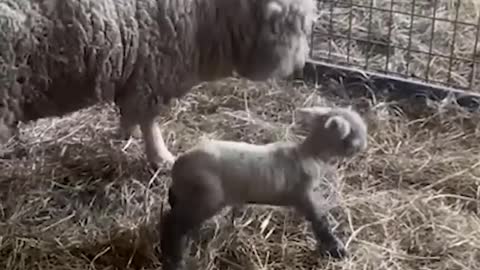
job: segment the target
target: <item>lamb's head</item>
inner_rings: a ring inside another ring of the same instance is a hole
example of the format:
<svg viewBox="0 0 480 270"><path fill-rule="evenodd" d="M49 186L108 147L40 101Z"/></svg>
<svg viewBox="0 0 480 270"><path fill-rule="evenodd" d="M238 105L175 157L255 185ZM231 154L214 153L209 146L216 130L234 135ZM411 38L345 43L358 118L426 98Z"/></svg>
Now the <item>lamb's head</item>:
<svg viewBox="0 0 480 270"><path fill-rule="evenodd" d="M297 109L298 121L306 126L311 130L305 142L309 146L305 149L311 149L312 153L318 154L323 153L333 156L342 157L351 157L367 148L367 144L368 134L367 125L359 113L350 108L332 107L312 107Z"/></svg>
<svg viewBox="0 0 480 270"><path fill-rule="evenodd" d="M238 31L233 35L234 43L238 44L234 51L234 68L237 73L242 76L254 80L264 80L273 77L285 77L290 75L295 71L303 68L309 52L308 37L311 33L311 29L316 13L316 5L314 0L239 0L242 1L249 1L251 12L250 18L243 18L249 22L241 22L250 24L248 33L242 31Z"/></svg>

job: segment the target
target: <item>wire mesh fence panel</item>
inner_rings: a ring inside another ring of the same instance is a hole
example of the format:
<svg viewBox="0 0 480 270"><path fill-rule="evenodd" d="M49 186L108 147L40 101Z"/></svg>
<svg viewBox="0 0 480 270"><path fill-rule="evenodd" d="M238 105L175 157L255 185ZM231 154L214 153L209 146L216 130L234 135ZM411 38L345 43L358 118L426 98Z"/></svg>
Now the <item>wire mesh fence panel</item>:
<svg viewBox="0 0 480 270"><path fill-rule="evenodd" d="M315 60L389 74L406 78L416 79L433 84L480 92L480 73L479 69L480 53L479 39L480 25L480 0L320 0L318 2L319 16L313 30L310 58Z"/></svg>

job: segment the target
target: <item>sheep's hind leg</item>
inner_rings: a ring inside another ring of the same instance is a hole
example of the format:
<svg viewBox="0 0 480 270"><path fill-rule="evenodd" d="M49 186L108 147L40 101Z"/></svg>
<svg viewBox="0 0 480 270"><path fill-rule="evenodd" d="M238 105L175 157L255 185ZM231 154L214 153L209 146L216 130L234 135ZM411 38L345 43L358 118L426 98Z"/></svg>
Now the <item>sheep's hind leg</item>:
<svg viewBox="0 0 480 270"><path fill-rule="evenodd" d="M125 98L127 97L119 98L117 97L115 100L115 104L118 106L120 114L119 124L118 137L123 140L127 140L132 137L137 138L141 138L141 132L138 119L138 113L135 111L136 107L131 104L131 98Z"/></svg>
<svg viewBox="0 0 480 270"><path fill-rule="evenodd" d="M326 216L318 212L314 205L311 201L303 202L297 209L304 214L305 218L311 223L313 232L316 239L319 251L325 254L337 259L341 259L347 256L347 253L345 249L344 245L341 240L336 237L331 230L331 228Z"/></svg>
<svg viewBox="0 0 480 270"><path fill-rule="evenodd" d="M122 139L127 140L132 137L135 138L142 138L142 134L139 123L128 118L128 116L122 115L120 117L120 128L119 135Z"/></svg>
<svg viewBox="0 0 480 270"><path fill-rule="evenodd" d="M140 125L145 145L147 158L151 165L156 168L160 167L162 163L166 163L170 166L174 163L175 157L168 149L162 136L161 131L158 125L155 121L153 117L142 121Z"/></svg>
<svg viewBox="0 0 480 270"><path fill-rule="evenodd" d="M231 219L230 221L232 226L236 225L235 224L235 220L239 218L241 216L244 209L244 206L242 205L235 205L231 207Z"/></svg>

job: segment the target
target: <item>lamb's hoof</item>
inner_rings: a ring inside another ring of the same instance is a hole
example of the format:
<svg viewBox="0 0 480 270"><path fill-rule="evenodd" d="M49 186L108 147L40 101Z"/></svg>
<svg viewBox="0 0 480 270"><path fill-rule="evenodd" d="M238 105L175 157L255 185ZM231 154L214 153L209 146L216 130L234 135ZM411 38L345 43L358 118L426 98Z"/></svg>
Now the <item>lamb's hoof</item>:
<svg viewBox="0 0 480 270"><path fill-rule="evenodd" d="M320 250L323 255L330 256L333 258L338 259L343 259L347 257L349 255L348 254L343 244L343 243L338 240L337 240L335 244L334 244L329 247L319 247Z"/></svg>
<svg viewBox="0 0 480 270"><path fill-rule="evenodd" d="M169 260L165 260L162 264L162 269L167 270L187 270L187 265L184 259L177 262L173 262Z"/></svg>
<svg viewBox="0 0 480 270"><path fill-rule="evenodd" d="M333 258L338 259L342 259L347 257L348 255L344 247L338 247L333 249L325 251L326 255L328 255L332 257Z"/></svg>

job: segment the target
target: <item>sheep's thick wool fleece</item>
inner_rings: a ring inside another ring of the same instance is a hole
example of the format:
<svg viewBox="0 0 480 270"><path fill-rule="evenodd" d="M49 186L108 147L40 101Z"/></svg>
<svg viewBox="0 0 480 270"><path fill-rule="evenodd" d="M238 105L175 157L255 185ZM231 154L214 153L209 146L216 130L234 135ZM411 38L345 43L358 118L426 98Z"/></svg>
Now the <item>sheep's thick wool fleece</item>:
<svg viewBox="0 0 480 270"><path fill-rule="evenodd" d="M34 120L43 117L65 114L100 101L112 101L121 91L134 91L141 86L141 95L148 96L163 83L159 77L160 66L163 74L169 74L169 84L177 70L181 70L178 78L191 70L185 70L189 61L195 61L187 57L179 57L178 53L185 54L189 52L193 42L178 42L177 35L187 37L189 29L176 22L175 30L171 28L171 20L176 20L183 13L191 11L193 1L119 0L0 0L0 127L10 125L15 121ZM129 81L133 73L137 73L135 84ZM180 93L168 93L169 89L164 89L162 95L167 96ZM174 14L162 15L173 10Z"/></svg>

